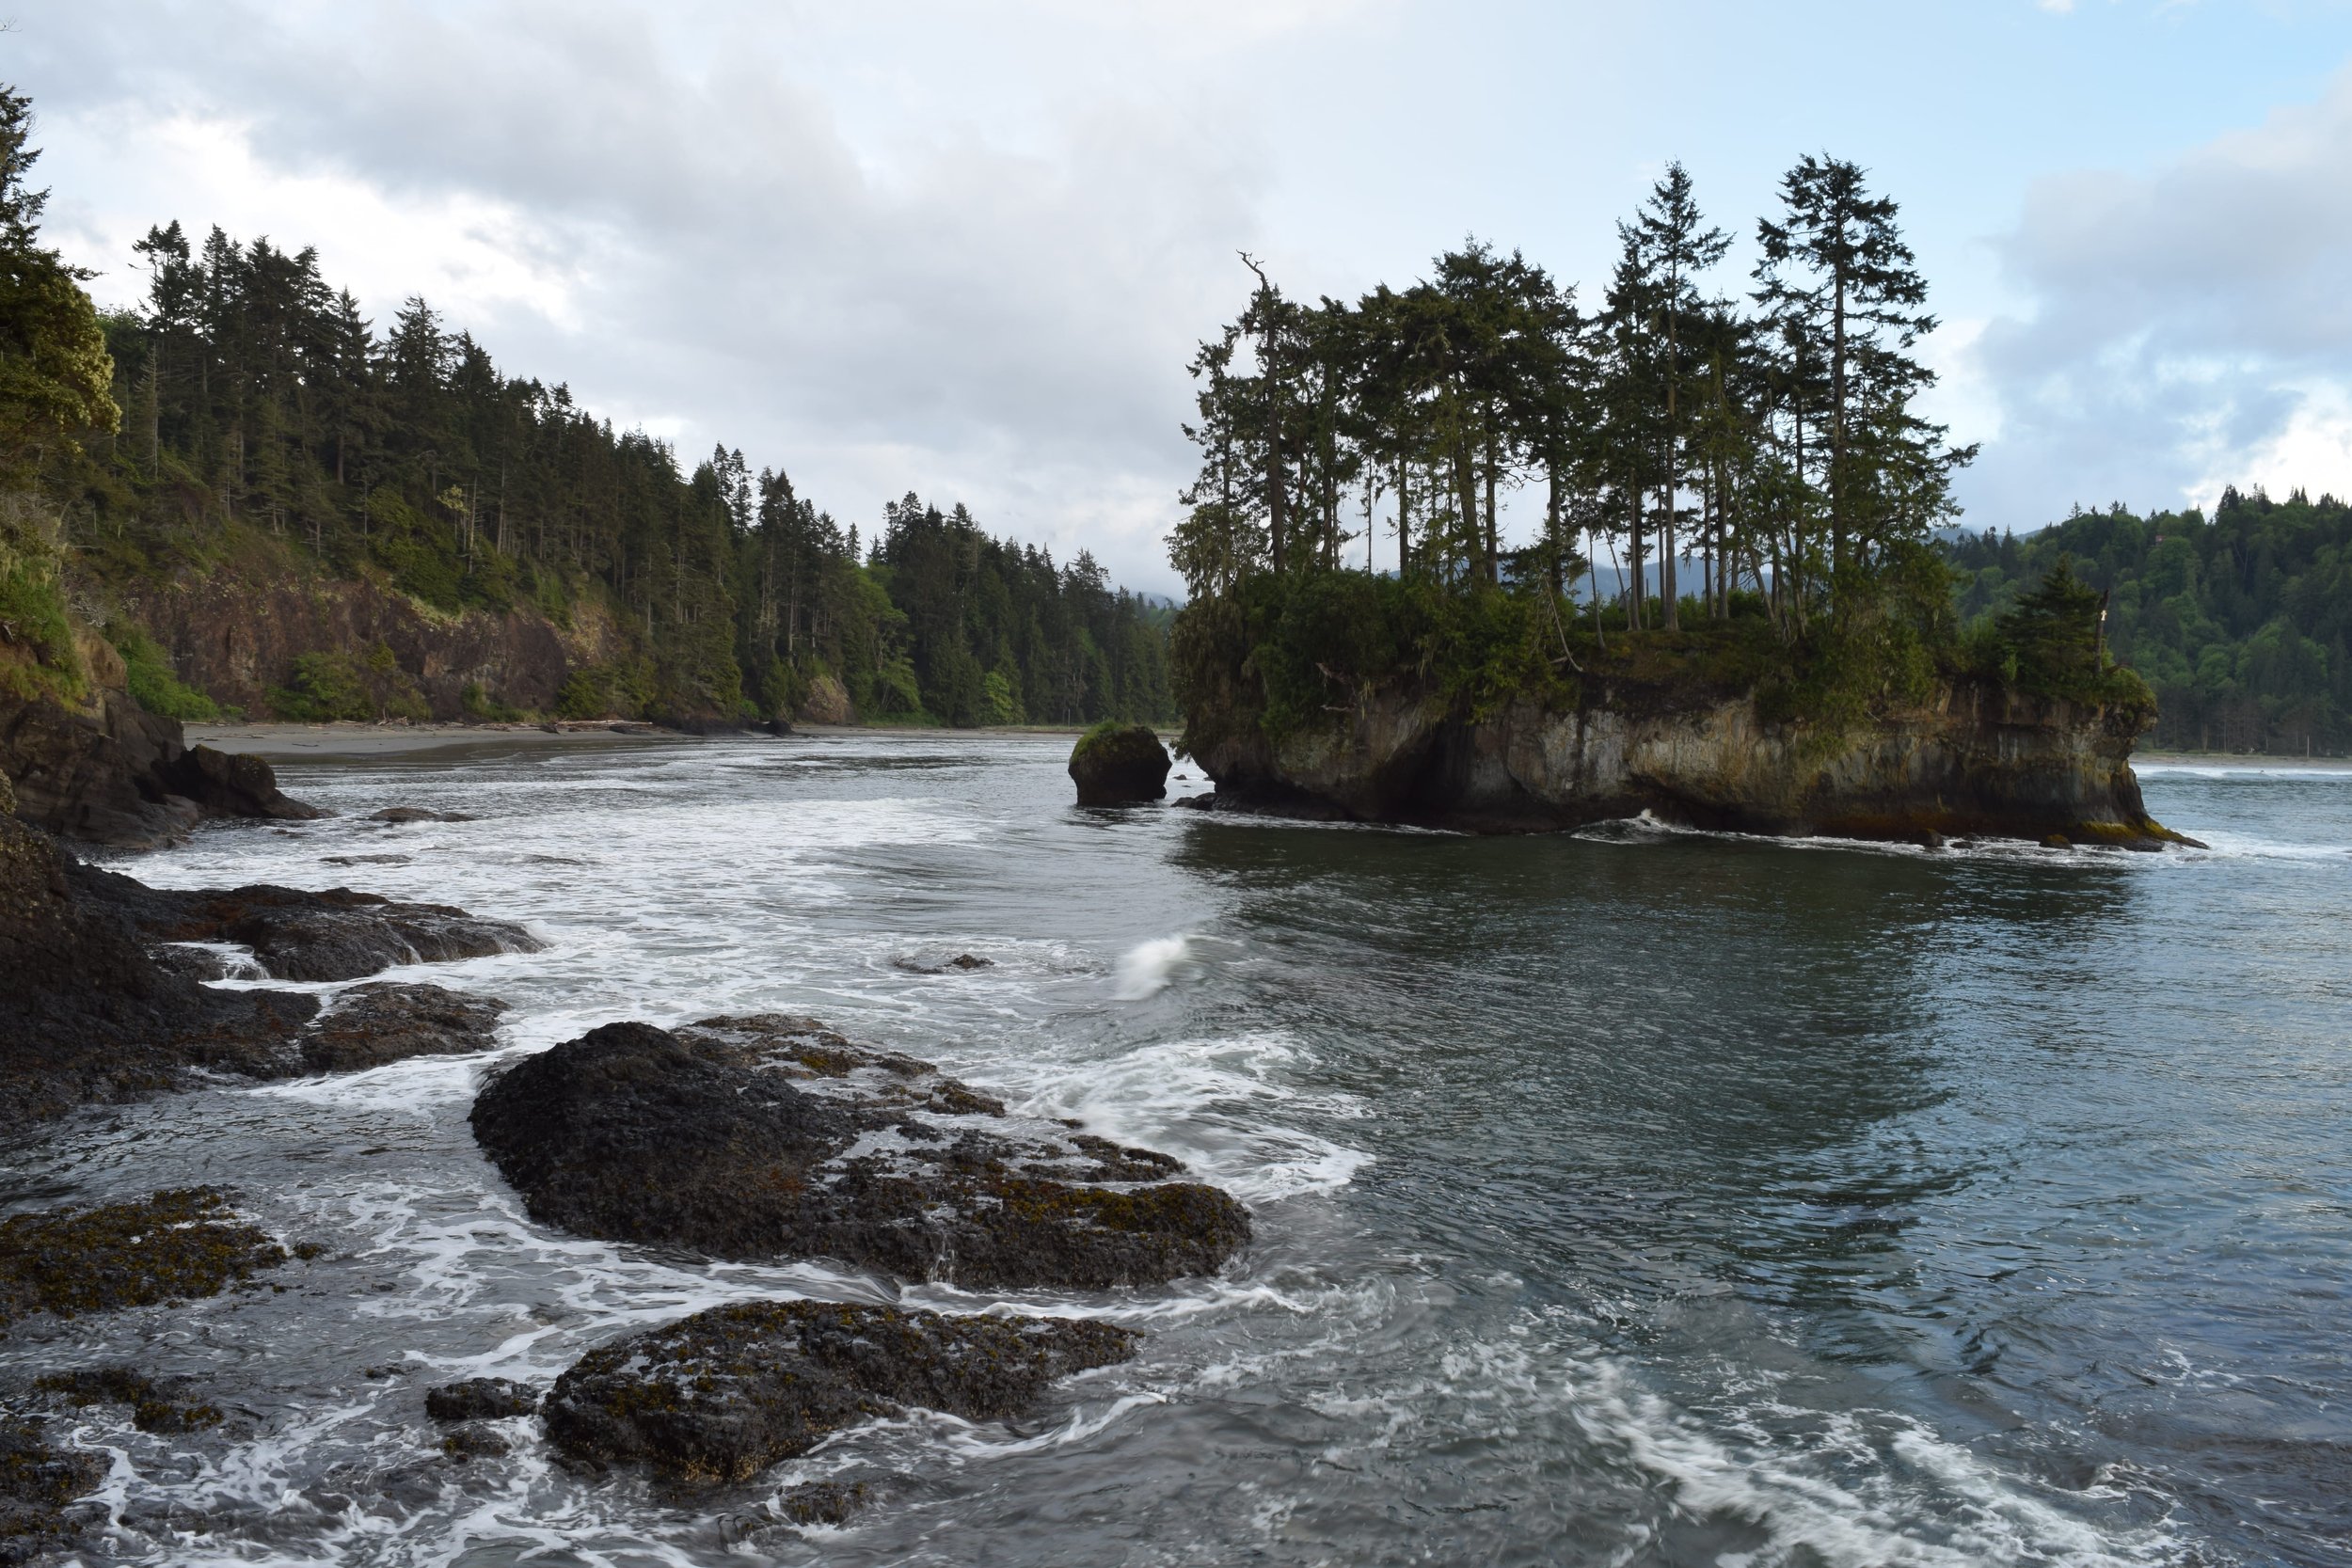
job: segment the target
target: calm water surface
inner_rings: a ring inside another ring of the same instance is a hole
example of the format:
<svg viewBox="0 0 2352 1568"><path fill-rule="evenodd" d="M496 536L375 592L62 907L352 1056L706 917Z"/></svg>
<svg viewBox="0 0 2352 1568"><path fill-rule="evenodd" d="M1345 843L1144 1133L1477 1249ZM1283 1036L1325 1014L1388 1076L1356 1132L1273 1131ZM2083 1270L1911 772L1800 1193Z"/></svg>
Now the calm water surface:
<svg viewBox="0 0 2352 1568"><path fill-rule="evenodd" d="M228 1438L151 1436L94 1410L80 1439L114 1452L108 1561L486 1564L2352 1563L2352 774L2148 770L2151 808L2216 847L2208 853L1922 853L1670 833L1640 825L1511 841L1072 809L1060 737L723 740L288 766L287 787L346 815L291 832L226 825L134 868L158 883L351 884L528 921L550 950L407 973L513 1002L502 1059L612 1021L788 1009L930 1059L1022 1104L1175 1152L1253 1205L1259 1240L1222 1277L1126 1295L978 1295L806 1266L750 1268L570 1238L534 1225L474 1148L464 1120L487 1060L420 1061L331 1081L203 1092L90 1116L7 1158L5 1196L19 1209L205 1180L231 1186L274 1230L332 1248L269 1291L32 1331L0 1348L0 1376L106 1360L196 1376L233 1417ZM982 1426L920 1414L850 1433L750 1486L692 1505L566 1473L522 1420L512 1457L459 1466L440 1458L421 1390L463 1374L549 1378L590 1345L715 1302L777 1293L1104 1315L1149 1332L1138 1361L1073 1380L1023 1422ZM825 1476L891 1478L887 1500L846 1529L793 1533L766 1513L784 1487ZM358 818L394 802L478 813L474 823L382 828ZM994 967L925 976L898 963L965 952Z"/></svg>

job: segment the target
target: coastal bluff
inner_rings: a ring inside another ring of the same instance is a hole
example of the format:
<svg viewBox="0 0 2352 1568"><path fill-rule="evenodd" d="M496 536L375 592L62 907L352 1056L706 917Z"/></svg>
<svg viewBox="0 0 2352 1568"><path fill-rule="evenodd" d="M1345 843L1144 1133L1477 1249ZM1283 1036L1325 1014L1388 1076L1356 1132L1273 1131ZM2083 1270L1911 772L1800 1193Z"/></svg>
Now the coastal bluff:
<svg viewBox="0 0 2352 1568"><path fill-rule="evenodd" d="M1361 690L1326 722L1279 736L1210 707L1193 712L1184 746L1216 784L1215 808L1505 833L1564 830L1647 813L1661 820L1712 830L1894 841L1977 835L2149 848L2192 843L2149 816L2128 758L2147 715L2136 707L2089 705L1973 682L1943 683L1927 701L1845 725L1767 717L1754 693L1696 693L1628 681L1588 681L1572 706L1520 699L1476 718L1433 693L1392 687Z"/></svg>

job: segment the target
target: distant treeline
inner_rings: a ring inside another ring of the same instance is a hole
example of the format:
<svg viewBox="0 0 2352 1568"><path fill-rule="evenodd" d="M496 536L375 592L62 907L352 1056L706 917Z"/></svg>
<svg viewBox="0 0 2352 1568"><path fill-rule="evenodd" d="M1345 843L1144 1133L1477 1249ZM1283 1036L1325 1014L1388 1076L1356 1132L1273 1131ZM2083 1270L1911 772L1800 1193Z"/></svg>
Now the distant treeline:
<svg viewBox="0 0 2352 1568"><path fill-rule="evenodd" d="M379 336L350 293L329 286L313 251L234 241L216 228L195 245L177 222L154 229L135 248L150 276L145 306L102 319L120 430L91 429L48 474L82 569L104 586L215 563L261 536L330 578L372 574L442 611L533 606L563 625L590 600L620 625L628 652L576 677L562 700L569 711L727 718L797 714L806 703L831 713L966 724L1168 716L1165 612L1111 586L1089 554L1057 565L1047 552L988 537L960 505L945 515L909 494L866 540L796 494L786 476L723 446L687 473L667 443L590 414L564 385L504 374L479 342L412 296Z"/></svg>
<svg viewBox="0 0 2352 1568"><path fill-rule="evenodd" d="M2352 745L2352 507L2328 494L2313 501L2299 488L2284 501L2227 489L2210 518L2198 510L2137 515L2117 505L2104 512L2081 512L2038 533L1965 534L1947 546L1948 558L1963 573L1959 604L1964 617L2002 610L2065 556L2089 585L2107 594L2106 641L2113 656L2134 667L2158 695L2159 718L2151 741L2164 747L2271 752L2342 751Z"/></svg>

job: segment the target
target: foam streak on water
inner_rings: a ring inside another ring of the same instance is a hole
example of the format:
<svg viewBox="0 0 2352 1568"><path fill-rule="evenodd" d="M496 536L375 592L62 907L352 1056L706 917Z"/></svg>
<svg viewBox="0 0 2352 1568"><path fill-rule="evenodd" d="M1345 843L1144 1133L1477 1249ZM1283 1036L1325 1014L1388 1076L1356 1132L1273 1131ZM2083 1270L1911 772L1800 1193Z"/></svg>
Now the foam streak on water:
<svg viewBox="0 0 2352 1568"><path fill-rule="evenodd" d="M2352 993L2352 798L2340 778L2183 768L2149 776L2151 809L2213 848L2153 856L1984 844L1958 852L1690 833L1645 822L1507 841L1069 807L1060 739L927 736L553 749L288 768L287 787L343 815L300 827L219 826L132 869L165 885L355 885L527 922L549 949L399 972L512 1003L496 1053L259 1087L228 1086L87 1116L8 1158L16 1208L216 1181L278 1235L328 1247L270 1291L21 1332L0 1347L0 1378L106 1361L193 1377L231 1417L221 1435L167 1438L93 1407L81 1440L112 1455L103 1560L150 1563L1516 1563L1833 1564L2344 1562L2352 1402L2338 1288L2352 1267L2352 1070L2340 1022ZM465 1117L486 1072L600 1022L804 1013L991 1088L1015 1108L1171 1152L1252 1205L1258 1240L1224 1275L1141 1292L994 1292L898 1283L818 1263L731 1264L569 1237L533 1223L473 1148ZM1103 1318L1146 1332L1139 1359L1072 1379L1017 1421L977 1424L916 1411L841 1434L750 1485L690 1500L557 1465L529 1419L501 1423L514 1453L460 1466L440 1456L421 1390L463 1375L548 1381L590 1346L710 1305L782 1294ZM773 1511L788 1486L821 1478L878 1481L884 1500L844 1528L793 1530ZM471 822L375 825L366 814L397 803L473 814Z"/></svg>

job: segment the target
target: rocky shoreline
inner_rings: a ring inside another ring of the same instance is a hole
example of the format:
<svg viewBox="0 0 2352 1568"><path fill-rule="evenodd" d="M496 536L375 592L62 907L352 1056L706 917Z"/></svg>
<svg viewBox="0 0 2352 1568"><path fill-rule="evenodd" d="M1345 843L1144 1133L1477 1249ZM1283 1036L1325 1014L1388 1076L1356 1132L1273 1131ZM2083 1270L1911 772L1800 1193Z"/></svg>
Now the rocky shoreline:
<svg viewBox="0 0 2352 1568"><path fill-rule="evenodd" d="M905 1285L1127 1291L1223 1268L1250 1239L1248 1211L1167 1155L1027 1117L915 1058L858 1045L808 1018L716 1018L675 1029L615 1023L509 1064L481 1084L470 1120L478 1144L537 1223L570 1233L720 1260L824 1259ZM22 1135L87 1109L194 1088L361 1071L421 1055L481 1053L498 1047L503 1002L421 982L370 978L396 966L540 951L539 939L513 923L348 889L160 889L77 858L52 831L10 814L9 772L0 772L0 1135ZM689 1507L692 1492L744 1481L845 1428L915 1407L982 1421L1018 1415L1058 1379L1132 1357L1139 1334L1081 1319L995 1312L976 1318L866 1305L771 1298L707 1309L590 1348L546 1389L477 1378L427 1395L446 1463L473 1464L539 1439L584 1476L644 1474ZM181 1188L129 1201L24 1212L0 1223L0 1337L56 1320L262 1289L320 1249L262 1228L226 1190ZM58 1420L93 1404L128 1409L138 1426L201 1447L251 1434L182 1384L113 1364L49 1372L0 1396L0 1563L31 1560L86 1541L104 1459L58 1437ZM773 1516L787 1526L840 1523L890 1489L823 1481L783 1494Z"/></svg>
<svg viewBox="0 0 2352 1568"><path fill-rule="evenodd" d="M1215 794L1179 802L1195 808L1335 820L1383 822L1493 833L1557 831L1645 815L1686 826L1774 835L1932 843L1968 835L2147 849L2191 842L2149 816L2129 757L2146 716L1965 685L1948 686L1918 707L1842 726L1769 717L1753 694L1714 693L1593 679L1576 705L1559 709L1524 700L1475 718L1433 694L1397 687L1359 690L1326 722L1276 738L1251 719L1207 710L1191 713L1184 745L1215 784Z"/></svg>

